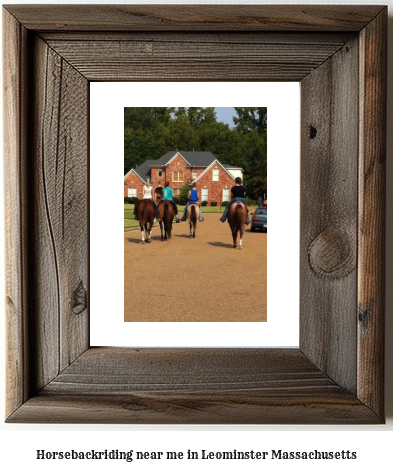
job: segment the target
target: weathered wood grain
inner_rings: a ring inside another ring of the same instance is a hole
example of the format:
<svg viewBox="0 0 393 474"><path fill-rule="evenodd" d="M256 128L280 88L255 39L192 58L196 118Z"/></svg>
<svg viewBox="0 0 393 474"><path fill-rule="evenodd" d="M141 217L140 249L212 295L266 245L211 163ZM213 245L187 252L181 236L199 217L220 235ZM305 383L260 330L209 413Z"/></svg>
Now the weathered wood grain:
<svg viewBox="0 0 393 474"><path fill-rule="evenodd" d="M279 397L265 398L260 396L248 397L240 393L230 397L226 395L216 397L187 395L183 397L174 395L157 397L145 396L112 396L49 395L33 397L16 412L9 421L15 423L79 423L102 424L236 424L277 424L288 423L300 425L309 424L375 424L381 421L354 396L338 396L329 392L324 395L309 397Z"/></svg>
<svg viewBox="0 0 393 474"><path fill-rule="evenodd" d="M319 368L352 393L356 394L356 367L357 363L356 344L357 271L357 190L358 168L358 49L356 41L349 41L342 49L301 82L302 107L301 202L300 301L301 313L300 348Z"/></svg>
<svg viewBox="0 0 393 474"><path fill-rule="evenodd" d="M23 85L26 80L26 49L27 35L26 30L7 12L3 12L3 49L4 107L3 111L4 123L4 172L6 185L4 198L5 204L6 286L5 290L6 304L7 352L7 382L6 409L7 413L11 413L27 400L29 395L29 367L27 355L27 316L26 267L27 263L25 242L27 229L26 224L26 209L23 205L23 190L27 185L26 172L26 163L24 157L26 153L24 119L26 112L26 96Z"/></svg>
<svg viewBox="0 0 393 474"><path fill-rule="evenodd" d="M359 198L358 259L358 397L368 406L377 413L381 413L383 409L384 349L384 317L385 289L384 282L385 260L385 200L386 186L385 182L386 164L386 82L378 79L386 76L387 39L385 26L387 19L387 13L385 9L375 20L363 30L360 36L361 59L360 70L360 121Z"/></svg>
<svg viewBox="0 0 393 474"><path fill-rule="evenodd" d="M172 6L12 6L5 7L5 119L7 262L7 332L8 356L7 379L7 417L9 422L168 423L383 423L383 221L386 74L386 7L369 6L230 6ZM170 69L179 60L183 68L177 80L302 80L302 201L300 350L145 350L89 348L88 333L88 223L88 134L89 80L175 80Z"/></svg>
<svg viewBox="0 0 393 474"><path fill-rule="evenodd" d="M36 38L34 45L34 68L35 86L32 101L32 120L35 127L32 139L31 181L34 185L34 197L35 207L31 225L34 232L34 308L37 315L35 326L37 345L36 383L38 388L44 386L88 347L88 323L87 300L88 276L88 158L88 84L83 77L40 39Z"/></svg>
<svg viewBox="0 0 393 474"><path fill-rule="evenodd" d="M93 348L84 354L45 388L39 396L33 398L11 417L11 422L62 423L66 422L79 423L245 423L251 424L278 423L283 419L290 419L292 423L377 423L377 417L363 406L356 397L341 388L319 370L298 350L277 350L223 349L215 350L147 349L137 350L127 349Z"/></svg>
<svg viewBox="0 0 393 474"><path fill-rule="evenodd" d="M6 5L5 7L21 21L27 28L39 31L52 30L97 31L101 30L110 31L132 30L153 31L187 31L191 30L208 31L331 31L358 31L365 27L369 21L377 15L382 7L373 5L365 6L325 5L266 5L262 7L258 5L178 5L174 8L163 5L103 5L91 7L84 5L51 5L50 9L45 5Z"/></svg>
<svg viewBox="0 0 393 474"><path fill-rule="evenodd" d="M108 37L106 41L77 40L79 41L50 40L48 44L68 62L89 80L127 81L132 80L161 81L194 81L198 76L205 81L261 80L268 81L284 80L290 75L293 81L300 81L343 46L344 42L324 43L317 40L313 44L313 34L294 43L268 42L265 36L261 35L261 41L251 43L244 37L243 42L230 39L226 42L211 38L209 42L197 42L198 34L190 34L187 39L184 35L181 41L173 39L169 41L155 40L113 41Z"/></svg>
<svg viewBox="0 0 393 474"><path fill-rule="evenodd" d="M118 41L125 42L150 42L167 43L171 42L192 43L197 43L202 46L208 43L239 44L289 44L293 45L302 44L310 44L333 45L340 47L352 37L357 36L357 32L353 31L345 32L341 31L337 32L307 32L297 31L293 32L287 31L284 36L282 32L260 31L253 32L235 31L224 31L220 32L212 31L202 31L190 29L186 31L136 31L131 29L124 31L114 30L94 31L94 42ZM41 39L49 43L60 41L72 41L74 45L79 41L87 42L92 40L92 31L64 30L47 30L38 32Z"/></svg>

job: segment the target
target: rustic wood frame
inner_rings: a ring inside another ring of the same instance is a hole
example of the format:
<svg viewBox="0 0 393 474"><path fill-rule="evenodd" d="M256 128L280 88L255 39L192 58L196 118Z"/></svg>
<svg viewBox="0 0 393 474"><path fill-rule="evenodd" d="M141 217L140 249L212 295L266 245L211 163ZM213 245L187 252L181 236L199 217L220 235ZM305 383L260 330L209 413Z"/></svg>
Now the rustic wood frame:
<svg viewBox="0 0 393 474"><path fill-rule="evenodd" d="M7 421L30 423L348 423L384 423L383 377L384 303L384 253L386 41L387 8L382 6L219 6L161 6L6 5L3 9L4 40L6 220L7 264ZM89 184L89 81L124 81L174 80L181 81L301 81L301 262L300 349L136 349L89 347L88 293L89 289Z"/></svg>

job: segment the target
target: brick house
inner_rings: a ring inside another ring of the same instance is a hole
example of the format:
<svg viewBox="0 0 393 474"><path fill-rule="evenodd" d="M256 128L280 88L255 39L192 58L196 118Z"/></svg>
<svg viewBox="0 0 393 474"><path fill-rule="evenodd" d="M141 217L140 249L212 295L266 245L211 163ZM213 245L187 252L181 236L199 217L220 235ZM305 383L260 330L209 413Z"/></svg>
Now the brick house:
<svg viewBox="0 0 393 474"><path fill-rule="evenodd" d="M153 188L164 186L166 181L170 182L169 186L174 190L174 195L178 196L182 187L195 182L199 192L200 202L207 201L209 206L213 200L220 206L222 202L230 200L230 190L235 183L235 179L238 175L243 179L243 168L223 164L210 152L170 151L157 160L148 160L136 168L129 171L124 177L124 197L142 197L142 189L148 177L152 183Z"/></svg>

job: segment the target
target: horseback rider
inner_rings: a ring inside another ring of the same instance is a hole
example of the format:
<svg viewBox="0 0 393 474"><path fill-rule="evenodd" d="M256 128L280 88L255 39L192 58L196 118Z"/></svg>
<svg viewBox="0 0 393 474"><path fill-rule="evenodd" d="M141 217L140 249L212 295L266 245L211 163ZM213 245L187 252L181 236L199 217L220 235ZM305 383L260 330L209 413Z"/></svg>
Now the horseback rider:
<svg viewBox="0 0 393 474"><path fill-rule="evenodd" d="M246 188L242 185L242 181L240 177L236 177L235 180L236 185L231 188L231 200L227 205L221 218L220 217L221 222L225 222L226 221L228 212L230 207L233 202L238 201L242 201L247 205L245 195L246 197ZM250 223L248 207L247 209L247 215L246 226Z"/></svg>
<svg viewBox="0 0 393 474"><path fill-rule="evenodd" d="M143 199L149 199L154 203L156 211L156 218L157 222L159 220L158 207L158 206L155 201L152 194L152 187L150 183L150 179L148 179L147 178L146 183L143 187Z"/></svg>
<svg viewBox="0 0 393 474"><path fill-rule="evenodd" d="M187 209L189 205L194 203L198 205L200 210L199 222L200 221L204 221L204 219L202 216L202 210L201 206L198 201L198 191L196 188L196 183L192 183L192 188L188 193L188 202L184 209L184 213L182 218L181 219L182 221L186 221L187 217Z"/></svg>
<svg viewBox="0 0 393 474"><path fill-rule="evenodd" d="M175 217L176 221L179 221L178 214L178 210L176 204L173 199L174 192L172 188L169 187L169 183L167 180L165 183L165 187L163 188L162 195L162 201L166 200L170 201L173 206L175 213Z"/></svg>
<svg viewBox="0 0 393 474"><path fill-rule="evenodd" d="M152 196L152 187L150 184L150 179L147 179L145 185L143 185L143 195L142 199L149 199L154 203L156 210L156 218L158 221L159 217L158 212L158 207L154 200ZM138 214L138 205L139 201L137 201L134 206L134 214L136 218Z"/></svg>

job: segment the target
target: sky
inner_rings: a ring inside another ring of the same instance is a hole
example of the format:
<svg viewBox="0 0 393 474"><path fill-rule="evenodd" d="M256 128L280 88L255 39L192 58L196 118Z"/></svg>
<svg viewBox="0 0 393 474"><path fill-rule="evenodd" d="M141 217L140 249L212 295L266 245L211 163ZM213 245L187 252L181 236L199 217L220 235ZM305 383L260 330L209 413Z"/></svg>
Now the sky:
<svg viewBox="0 0 393 474"><path fill-rule="evenodd" d="M215 110L217 114L217 121L227 123L232 128L234 125L232 118L234 116L236 116L235 109L232 107L215 107Z"/></svg>

